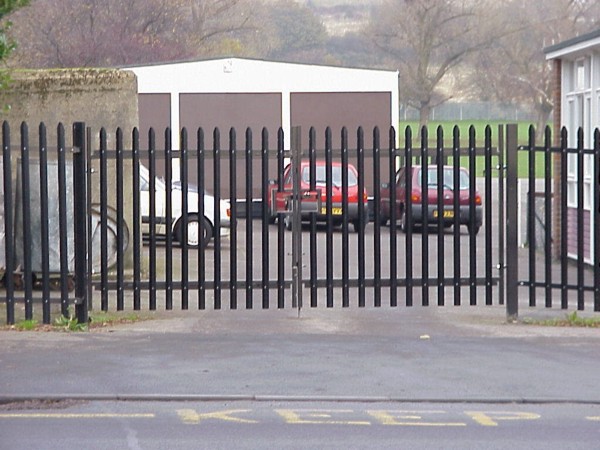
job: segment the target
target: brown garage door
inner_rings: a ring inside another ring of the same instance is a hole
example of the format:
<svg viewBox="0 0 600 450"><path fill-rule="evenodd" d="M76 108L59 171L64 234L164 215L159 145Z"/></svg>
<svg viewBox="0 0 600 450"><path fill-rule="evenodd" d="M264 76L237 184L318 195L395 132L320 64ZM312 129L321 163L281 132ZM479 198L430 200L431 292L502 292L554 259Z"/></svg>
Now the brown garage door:
<svg viewBox="0 0 600 450"><path fill-rule="evenodd" d="M170 100L170 93L160 93L158 94L139 94L138 98L139 112L140 149L148 149L148 131L151 127L154 128L156 135L156 148L164 150L164 130L171 125Z"/></svg>
<svg viewBox="0 0 600 450"><path fill-rule="evenodd" d="M213 131L215 127L219 128L221 135L221 148L223 152L222 170L220 176L220 186L224 195L229 197L229 173L228 164L225 160L229 149L229 132L232 127L236 129L237 141L237 149L241 157L245 145L245 134L248 127L253 131L253 149L258 152L261 147L261 136L262 130L265 126L269 133L269 148L276 149L277 143L277 133L281 125L281 109L282 101L280 93L188 93L180 95L180 125L187 128L190 136L190 147L195 149L197 128L202 127L205 133L205 147L211 150L213 141ZM205 176L205 186L209 188L213 185L214 174L208 167ZM240 158L236 170L239 180L245 179L244 162ZM260 159L254 157L253 173L260 173ZM269 177L276 176L276 160L272 160ZM197 174L193 171L189 175L190 182L196 183ZM255 199L260 197L260 189L256 188L252 195ZM245 196L243 192L237 192L236 197Z"/></svg>
<svg viewBox="0 0 600 450"><path fill-rule="evenodd" d="M345 92L341 93L291 93L291 126L301 126L303 130L308 130L311 126L315 127L317 136L317 148L324 148L325 140L325 130L328 126L332 128L333 148L339 148L341 141L340 135L342 127L347 127L351 141L355 140L356 130L359 126L363 127L366 135L370 135L373 127L379 126L383 135L387 135L387 131L391 124L391 94L387 92Z"/></svg>
<svg viewBox="0 0 600 450"><path fill-rule="evenodd" d="M359 126L363 127L365 139L365 184L370 194L372 190L372 160L368 149L372 147L372 131L375 126L380 127L381 143L387 145L389 128L391 124L391 92L344 92L340 93L291 93L291 126L302 126L302 141L305 148L308 144L308 131L311 127L315 127L317 149L323 149L325 145L325 129L330 126L332 133L332 144L334 149L339 149L341 145L341 131L343 127L347 127L349 140L349 149L356 149L356 133ZM355 159L351 150L351 161Z"/></svg>

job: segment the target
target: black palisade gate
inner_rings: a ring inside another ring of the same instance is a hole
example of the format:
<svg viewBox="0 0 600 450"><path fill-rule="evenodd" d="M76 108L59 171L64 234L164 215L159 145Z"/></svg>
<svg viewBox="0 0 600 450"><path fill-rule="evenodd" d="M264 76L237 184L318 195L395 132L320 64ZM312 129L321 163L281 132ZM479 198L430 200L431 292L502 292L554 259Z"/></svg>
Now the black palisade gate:
<svg viewBox="0 0 600 450"><path fill-rule="evenodd" d="M81 123L73 125L72 146L67 147L63 125L56 127L56 144L48 145L44 123L38 129L39 141L32 145L27 124L21 125L16 139L7 123L2 124L2 236L0 260L3 272L2 298L8 324L34 319L50 324L53 315L74 315L81 322L87 321L89 310L306 308L491 305L505 304L508 317L518 316L519 307L552 307L600 310L600 132L595 130L592 148L586 148L581 130L572 149L564 129L555 148L548 129L542 145L537 145L533 128L527 143L519 146L516 125L486 129L479 137L472 126L464 137L456 126L449 137L441 129L402 130L340 130L341 148L332 148L332 130L326 130L324 148L318 148L315 130L299 130L288 149L283 129L276 136L245 130L241 139L236 130L181 130L175 139L172 130L147 130L149 148L141 148L138 129L128 134L119 129L111 142L105 129L95 135Z"/></svg>

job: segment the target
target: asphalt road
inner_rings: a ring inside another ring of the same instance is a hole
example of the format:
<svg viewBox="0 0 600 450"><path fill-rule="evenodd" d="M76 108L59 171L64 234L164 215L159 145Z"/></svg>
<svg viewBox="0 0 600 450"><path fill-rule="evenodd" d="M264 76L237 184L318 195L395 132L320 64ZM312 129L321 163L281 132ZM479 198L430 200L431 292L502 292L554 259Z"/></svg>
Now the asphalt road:
<svg viewBox="0 0 600 450"><path fill-rule="evenodd" d="M159 312L154 319L82 333L0 332L3 345L0 349L0 448L253 448L513 448L596 448L600 432L600 392L597 379L600 372L600 333L595 329L554 328L506 323L503 307L302 310L300 318L294 310Z"/></svg>
<svg viewBox="0 0 600 450"><path fill-rule="evenodd" d="M596 448L600 432L600 407L596 405L540 405L452 404L329 402L280 402L274 401L242 402L81 402L37 409L0 409L0 432L2 436L2 449L41 448L51 450L69 448L104 449L119 448L140 449L260 449L268 447L280 449L310 448L329 449L467 449L547 449L552 450Z"/></svg>

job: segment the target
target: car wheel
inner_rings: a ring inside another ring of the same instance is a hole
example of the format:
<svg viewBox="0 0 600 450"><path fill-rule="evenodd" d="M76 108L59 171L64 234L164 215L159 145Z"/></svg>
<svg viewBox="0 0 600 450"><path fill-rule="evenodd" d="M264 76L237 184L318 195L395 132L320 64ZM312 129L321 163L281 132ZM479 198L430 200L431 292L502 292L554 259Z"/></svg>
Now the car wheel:
<svg viewBox="0 0 600 450"><path fill-rule="evenodd" d="M382 215L381 216L380 214L378 223L382 226L386 226L388 224L389 218L389 217Z"/></svg>
<svg viewBox="0 0 600 450"><path fill-rule="evenodd" d="M406 233L408 229L408 220L406 212L405 208L404 210L403 208L400 217L400 228L402 232Z"/></svg>
<svg viewBox="0 0 600 450"><path fill-rule="evenodd" d="M479 224L472 226L469 224L467 224L467 228L470 235L471 234L477 235L481 227L481 225Z"/></svg>
<svg viewBox="0 0 600 450"><path fill-rule="evenodd" d="M353 228L356 233L360 232L360 231L365 229L366 225L366 221L362 221L359 219L355 219L357 220L352 221Z"/></svg>
<svg viewBox="0 0 600 450"><path fill-rule="evenodd" d="M212 237L213 233L212 226L209 220L205 216L200 221L198 216L194 215L188 216L187 229L187 248L197 248L201 243L204 249L206 248ZM183 231L182 224L178 223L176 234L178 240L183 246Z"/></svg>

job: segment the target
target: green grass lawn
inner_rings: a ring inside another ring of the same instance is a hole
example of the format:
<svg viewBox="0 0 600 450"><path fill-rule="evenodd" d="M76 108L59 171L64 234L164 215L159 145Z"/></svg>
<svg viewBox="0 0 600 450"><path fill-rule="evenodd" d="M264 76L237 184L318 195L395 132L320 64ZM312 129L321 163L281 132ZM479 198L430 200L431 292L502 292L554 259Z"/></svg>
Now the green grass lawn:
<svg viewBox="0 0 600 450"><path fill-rule="evenodd" d="M493 147L498 145L498 127L507 123L506 121L431 121L428 125L428 141L430 148L436 146L438 127L442 128L445 148L451 148L453 140L454 127L458 127L461 147L467 147L469 142L469 131L472 126L475 132L476 146L483 147L486 127L490 127L492 142ZM419 125L418 121L402 121L399 128L400 146L403 147L406 127L411 127L413 140L413 147L420 145L420 138L418 138ZM528 177L529 165L529 154L525 151L519 151L518 158L518 177L523 178ZM527 145L529 140L529 129L532 123L526 122L518 122L518 145ZM544 156L541 152L537 152L535 166L536 178L544 178ZM484 158L479 156L476 159L476 171L478 176L482 174L484 169ZM468 167L468 158L461 158L461 166ZM492 157L492 167L497 164L497 157Z"/></svg>

